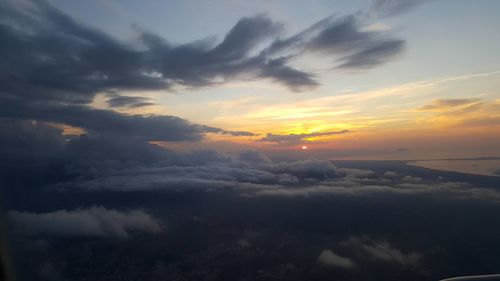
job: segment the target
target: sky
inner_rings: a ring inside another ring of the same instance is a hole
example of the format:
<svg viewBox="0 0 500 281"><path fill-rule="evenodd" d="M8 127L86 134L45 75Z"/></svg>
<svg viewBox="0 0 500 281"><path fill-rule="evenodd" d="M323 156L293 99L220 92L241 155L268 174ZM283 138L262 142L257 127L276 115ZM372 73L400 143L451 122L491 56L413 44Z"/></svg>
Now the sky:
<svg viewBox="0 0 500 281"><path fill-rule="evenodd" d="M85 133L140 138L173 150L213 149L224 152L252 149L276 155L338 159L416 159L465 158L500 156L500 70L498 1L415 1L409 0L339 1L146 1L6 1L2 8L11 13L1 21L8 43L4 51L17 50L16 54L2 64L2 78L10 81L1 88L6 109L1 117L48 122L63 129L66 135ZM17 94L28 89L29 93Z"/></svg>
<svg viewBox="0 0 500 281"><path fill-rule="evenodd" d="M0 0L0 211L0 254L0 279L16 274L17 280L237 280L474 280L447 278L499 273L500 229L500 64L499 1L419 0L314 1L216 1Z"/></svg>

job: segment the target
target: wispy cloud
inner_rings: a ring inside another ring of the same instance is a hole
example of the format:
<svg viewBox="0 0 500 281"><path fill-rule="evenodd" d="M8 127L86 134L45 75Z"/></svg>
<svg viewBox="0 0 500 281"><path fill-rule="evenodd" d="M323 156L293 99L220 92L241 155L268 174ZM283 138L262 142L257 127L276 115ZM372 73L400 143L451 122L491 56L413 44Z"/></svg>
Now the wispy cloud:
<svg viewBox="0 0 500 281"><path fill-rule="evenodd" d="M378 17L384 17L395 16L400 14L405 13L417 7L417 6L433 1L431 0L373 0L372 5L368 13L373 16Z"/></svg>
<svg viewBox="0 0 500 281"><path fill-rule="evenodd" d="M489 101L476 98L472 98L468 99L442 99L436 100L429 104L424 105L416 109L416 111L425 113L429 112L433 115L427 117L423 117L425 121L435 126L454 127L473 127L496 126L500 126L500 103L497 101Z"/></svg>
<svg viewBox="0 0 500 281"><path fill-rule="evenodd" d="M290 134L284 135L268 133L266 136L259 139L256 141L276 143L290 145L302 143L312 142L314 138L326 136L338 135L352 132L348 130L341 130L343 131L323 132L312 133L302 134Z"/></svg>
<svg viewBox="0 0 500 281"><path fill-rule="evenodd" d="M422 111L440 111L447 110L455 108L470 106L481 102L480 99L474 98L470 98L472 99L440 99L436 100L431 103L418 108L417 109L417 110Z"/></svg>

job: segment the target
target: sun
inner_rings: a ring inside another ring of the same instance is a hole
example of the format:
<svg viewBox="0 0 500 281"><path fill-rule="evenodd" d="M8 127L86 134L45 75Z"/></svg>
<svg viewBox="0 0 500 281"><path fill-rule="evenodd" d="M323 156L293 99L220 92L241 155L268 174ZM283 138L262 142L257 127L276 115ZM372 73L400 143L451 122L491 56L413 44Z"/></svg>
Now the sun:
<svg viewBox="0 0 500 281"><path fill-rule="evenodd" d="M300 148L303 150L307 150L309 148L305 145L304 145Z"/></svg>

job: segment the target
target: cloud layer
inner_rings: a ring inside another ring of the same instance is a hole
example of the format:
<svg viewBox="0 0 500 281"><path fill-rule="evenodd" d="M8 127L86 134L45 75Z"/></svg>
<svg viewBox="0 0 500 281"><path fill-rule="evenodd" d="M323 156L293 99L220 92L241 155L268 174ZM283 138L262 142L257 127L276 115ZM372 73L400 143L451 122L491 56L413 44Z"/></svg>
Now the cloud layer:
<svg viewBox="0 0 500 281"><path fill-rule="evenodd" d="M124 238L128 237L131 233L136 231L154 233L161 231L161 226L159 222L156 218L145 212L140 210L120 211L95 206L90 208L71 210L61 210L52 212L44 213L21 212L12 210L7 213L8 221L13 224L14 232L27 235L81 236L85 237L92 236L108 236Z"/></svg>

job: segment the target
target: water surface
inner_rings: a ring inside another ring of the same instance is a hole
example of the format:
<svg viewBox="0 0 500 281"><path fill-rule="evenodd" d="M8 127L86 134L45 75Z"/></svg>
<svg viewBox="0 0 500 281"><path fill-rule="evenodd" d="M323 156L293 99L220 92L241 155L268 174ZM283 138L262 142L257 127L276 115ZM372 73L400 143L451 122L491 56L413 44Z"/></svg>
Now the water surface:
<svg viewBox="0 0 500 281"><path fill-rule="evenodd" d="M476 159L472 160L422 160L409 162L408 165L412 165L436 170L440 170L457 172L471 174L493 176L500 176L500 159Z"/></svg>

